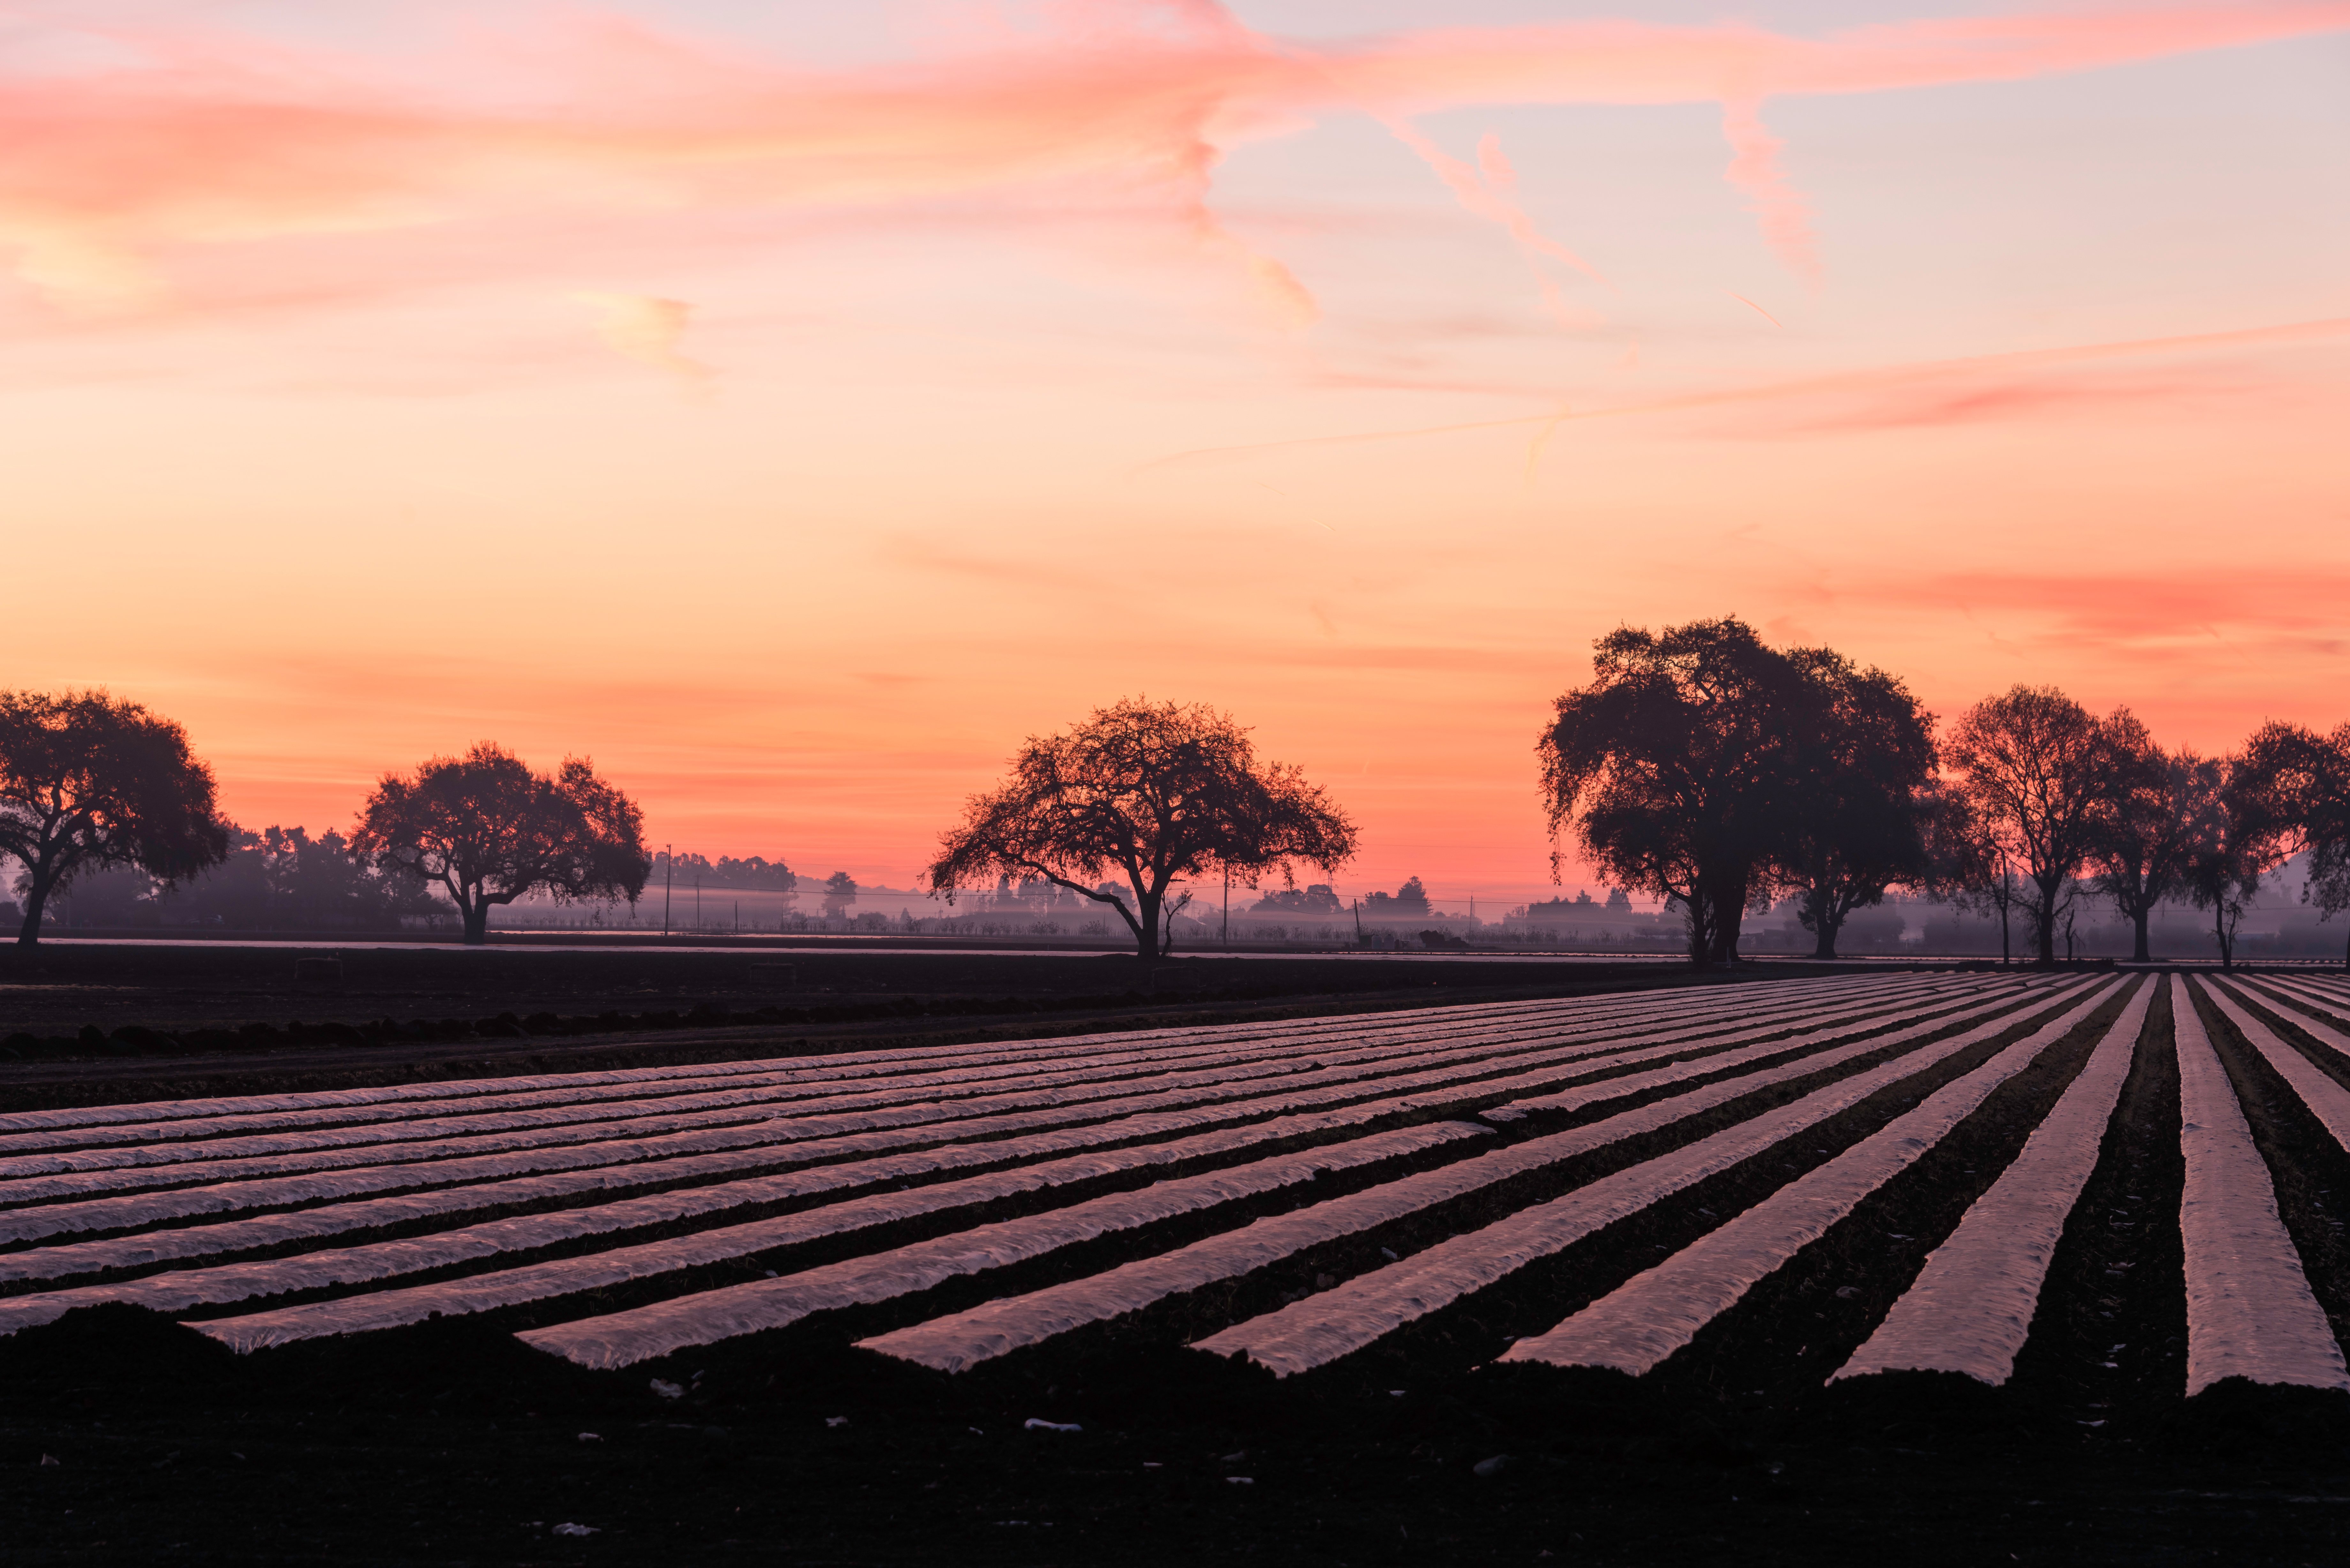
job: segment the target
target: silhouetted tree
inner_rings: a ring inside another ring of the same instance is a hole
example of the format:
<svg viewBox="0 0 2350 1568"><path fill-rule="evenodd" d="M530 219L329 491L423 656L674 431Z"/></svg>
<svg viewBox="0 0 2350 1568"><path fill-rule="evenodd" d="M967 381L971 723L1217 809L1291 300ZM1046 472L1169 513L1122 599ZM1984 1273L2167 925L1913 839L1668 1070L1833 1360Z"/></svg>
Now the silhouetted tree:
<svg viewBox="0 0 2350 1568"><path fill-rule="evenodd" d="M1380 891L1373 891L1365 898L1362 908L1363 914L1373 919L1415 919L1427 917L1431 911L1424 885L1419 877L1412 876L1392 895Z"/></svg>
<svg viewBox="0 0 2350 1568"><path fill-rule="evenodd" d="M597 776L587 759L567 759L555 775L534 774L519 758L494 744L483 742L461 758L435 758L422 764L412 777L386 774L368 798L350 842L351 851L377 867L442 886L459 909L467 944L484 943L490 908L543 891L559 902L624 898L632 904L641 892L651 862L642 840L641 811L621 791Z"/></svg>
<svg viewBox="0 0 2350 1568"><path fill-rule="evenodd" d="M1790 656L1813 688L1799 755L1800 786L1794 791L1778 878L1798 891L1798 921L1815 935L1815 959L1835 960L1837 933L1854 909L1878 905L1890 887L1921 885L1929 875L1925 792L1936 764L1932 719L1899 680L1877 669L1861 670L1843 656L1825 648L1793 650Z"/></svg>
<svg viewBox="0 0 2350 1568"><path fill-rule="evenodd" d="M2149 962L2148 922L2154 909L2185 890L2184 876L2193 839L2198 770L2203 763L2190 752L2166 753L2139 721L2125 706L2103 721L2112 772L2104 794L2094 805L2086 862L2095 875L2091 886L2134 925L2134 962Z"/></svg>
<svg viewBox="0 0 2350 1568"><path fill-rule="evenodd" d="M1660 635L1624 627L1596 640L1592 683L1556 699L1556 717L1536 742L1552 833L1572 832L1586 858L1617 883L1670 898L1686 913L1692 965L1734 962L1740 923L1758 878L1783 850L1798 779L1797 751L1812 700L1803 670L1733 618L1669 628ZM1563 857L1554 854L1554 880L1563 873Z"/></svg>
<svg viewBox="0 0 2350 1568"><path fill-rule="evenodd" d="M182 726L99 690L55 695L21 691L0 692L0 853L23 864L16 889L24 902L19 944L37 944L46 901L82 871L132 866L169 885L224 858L228 847L228 828L216 818L214 781L208 766L193 756Z"/></svg>
<svg viewBox="0 0 2350 1568"><path fill-rule="evenodd" d="M1118 911L1146 961L1165 951L1167 926L1189 895L1169 907L1168 893L1176 881L1227 871L1246 887L1303 861L1333 872L1355 852L1355 828L1346 815L1293 766L1257 763L1246 732L1212 708L1130 699L1095 711L1087 721L1056 735L1029 738L1013 760L1011 774L1000 787L969 801L962 823L942 836L940 854L924 874L932 892L949 897L1003 875L1037 876ZM1112 869L1124 875L1132 900L1101 877Z"/></svg>
<svg viewBox="0 0 2350 1568"><path fill-rule="evenodd" d="M2054 943L2068 886L2088 858L2095 839L2096 810L2112 778L2112 753L2104 727L2091 713L2057 690L2018 685L2005 694L1981 701L1960 718L1946 751L1945 761L1963 774L1958 784L1982 832L2002 884L2009 867L2021 877L2023 904L2032 921L2041 963L2054 965Z"/></svg>
<svg viewBox="0 0 2350 1568"><path fill-rule="evenodd" d="M858 886L847 873L836 871L823 884L825 891L823 905L825 915L835 918L844 915L849 906L855 903L859 890Z"/></svg>
<svg viewBox="0 0 2350 1568"><path fill-rule="evenodd" d="M1265 895L1250 912L1257 914L1316 915L1335 917L1344 911L1345 907L1330 884L1312 884L1304 888L1277 889Z"/></svg>
<svg viewBox="0 0 2350 1568"><path fill-rule="evenodd" d="M2302 727L2270 722L2251 738L2232 776L2240 800L2280 848L2307 851L2307 874L2302 898L2318 908L2322 921L2350 908L2350 723L2324 737ZM2350 969L2350 950L2345 951L2345 965Z"/></svg>
<svg viewBox="0 0 2350 1568"><path fill-rule="evenodd" d="M2262 877L2281 860L2279 836L2286 826L2268 812L2254 780L2236 758L2196 762L2189 774L2190 841L2182 873L2185 890L2196 908L2212 912L2216 942L2223 969L2231 968L2236 929L2244 907L2257 892Z"/></svg>

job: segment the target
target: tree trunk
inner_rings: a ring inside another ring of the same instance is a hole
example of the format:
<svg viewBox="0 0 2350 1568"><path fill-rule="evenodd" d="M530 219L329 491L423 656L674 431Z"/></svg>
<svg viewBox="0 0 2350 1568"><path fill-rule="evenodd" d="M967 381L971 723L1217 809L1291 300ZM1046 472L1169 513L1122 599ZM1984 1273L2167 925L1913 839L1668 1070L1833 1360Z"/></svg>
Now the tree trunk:
<svg viewBox="0 0 2350 1568"><path fill-rule="evenodd" d="M477 898L473 903L463 907L463 940L465 945L486 945L486 925L490 906L486 899Z"/></svg>
<svg viewBox="0 0 2350 1568"><path fill-rule="evenodd" d="M2215 901L2215 938L2219 950L2223 971L2231 968L2231 946L2226 920L2224 898Z"/></svg>
<svg viewBox="0 0 2350 1568"><path fill-rule="evenodd" d="M2055 913L2056 893L2043 887L2035 918L2039 951L2038 962L2043 968L2053 968L2055 962L2054 921Z"/></svg>
<svg viewBox="0 0 2350 1568"><path fill-rule="evenodd" d="M28 885L26 892L23 923L16 940L19 947L29 948L37 946L47 899L53 888L53 881L43 877L37 869L28 869Z"/></svg>
<svg viewBox="0 0 2350 1568"><path fill-rule="evenodd" d="M1836 959L1835 945L1843 917L1835 910L1835 897L1826 889L1816 886L1806 890L1805 902L1812 918L1815 940L1814 960L1831 961Z"/></svg>
<svg viewBox="0 0 2350 1568"><path fill-rule="evenodd" d="M1139 958L1146 963L1161 956L1159 939L1159 919L1164 895L1137 888L1139 907L1136 922Z"/></svg>
<svg viewBox="0 0 2350 1568"><path fill-rule="evenodd" d="M2148 936L2149 910L2142 907L2134 913L2135 936L2133 962L2142 964L2150 963L2150 955Z"/></svg>
<svg viewBox="0 0 2350 1568"><path fill-rule="evenodd" d="M1689 935L1689 955L1693 970L1703 971L1712 967L1715 950L1711 922L1708 914L1711 904L1701 892L1695 892L1694 896L1681 901Z"/></svg>
<svg viewBox="0 0 2350 1568"><path fill-rule="evenodd" d="M1727 880L1715 892L1713 898L1713 952L1716 961L1724 967L1734 967L1738 961L1737 946L1742 926L1747 890L1745 876L1740 875L1732 887Z"/></svg>

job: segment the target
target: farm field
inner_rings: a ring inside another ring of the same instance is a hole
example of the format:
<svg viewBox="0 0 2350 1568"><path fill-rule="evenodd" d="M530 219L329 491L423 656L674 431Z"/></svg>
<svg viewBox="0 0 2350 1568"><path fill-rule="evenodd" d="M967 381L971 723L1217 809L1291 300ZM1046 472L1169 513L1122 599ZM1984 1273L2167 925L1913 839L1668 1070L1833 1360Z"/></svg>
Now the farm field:
<svg viewBox="0 0 2350 1568"><path fill-rule="evenodd" d="M0 1113L0 1523L26 1562L89 1549L97 1527L255 1551L263 1475L315 1477L285 1517L286 1554L491 1561L654 1555L668 1546L859 1561L922 1560L921 1542L1007 1562L1266 1550L1318 1560L1809 1558L1840 1531L1930 1561L2148 1560L2298 1561L2348 1523L2350 1242L2350 987L2328 975L1865 973L1070 1035Z"/></svg>

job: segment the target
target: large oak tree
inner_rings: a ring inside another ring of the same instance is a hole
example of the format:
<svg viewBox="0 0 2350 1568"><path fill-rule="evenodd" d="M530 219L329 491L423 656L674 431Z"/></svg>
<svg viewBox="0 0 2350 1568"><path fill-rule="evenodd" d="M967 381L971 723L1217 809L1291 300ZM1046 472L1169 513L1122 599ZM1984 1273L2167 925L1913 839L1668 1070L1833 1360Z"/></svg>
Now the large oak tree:
<svg viewBox="0 0 2350 1568"><path fill-rule="evenodd" d="M1937 760L1932 717L1898 679L1875 668L1862 669L1832 649L1794 649L1789 656L1804 675L1811 693L1800 747L1790 758L1798 771L1779 869L1780 880L1797 893L1800 923L1815 935L1815 959L1834 960L1838 931L1854 909L1876 906L1894 886L1921 886L1932 880L1929 826L1935 802L1930 789Z"/></svg>
<svg viewBox="0 0 2350 1568"><path fill-rule="evenodd" d="M434 758L421 765L412 776L387 773L368 798L350 842L351 852L380 868L439 885L458 906L467 944L484 943L489 909L537 891L561 901L639 897L650 866L639 807L619 789L598 776L588 760L567 758L553 776L535 773L515 754L484 742L460 758Z"/></svg>
<svg viewBox="0 0 2350 1568"><path fill-rule="evenodd" d="M1040 877L1117 911L1146 961L1166 951L1170 921L1190 896L1170 904L1170 893L1180 882L1226 873L1247 887L1304 861L1331 873L1354 854L1357 832L1347 815L1293 766L1257 763L1247 732L1213 708L1128 698L1057 734L1026 739L1002 785L968 802L962 822L942 836L939 855L924 874L931 891L951 898L960 889L992 885L999 877ZM1132 898L1101 879L1111 871L1122 876Z"/></svg>
<svg viewBox="0 0 2350 1568"><path fill-rule="evenodd" d="M36 944L47 899L83 872L128 865L172 884L224 858L230 832L216 815L214 780L209 767L194 756L181 725L99 690L53 695L22 691L0 692L0 853L22 863L17 887L25 903L19 944Z"/></svg>
<svg viewBox="0 0 2350 1568"><path fill-rule="evenodd" d="M1584 857L1611 883L1663 896L1685 909L1690 956L1698 968L1734 961L1740 925L1750 897L1783 855L1800 793L1803 739L1812 727L1814 698L1804 670L1786 654L1769 649L1745 623L1728 618L1651 631L1622 627L1595 643L1594 680L1562 696L1536 746L1552 833L1571 833Z"/></svg>

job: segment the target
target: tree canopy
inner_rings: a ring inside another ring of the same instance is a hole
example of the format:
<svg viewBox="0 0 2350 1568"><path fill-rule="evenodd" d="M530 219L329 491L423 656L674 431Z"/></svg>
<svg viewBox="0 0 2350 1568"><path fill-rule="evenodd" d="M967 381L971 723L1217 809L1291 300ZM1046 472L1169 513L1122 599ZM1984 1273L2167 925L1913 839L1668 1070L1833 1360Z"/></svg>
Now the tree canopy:
<svg viewBox="0 0 2350 1568"><path fill-rule="evenodd" d="M1771 649L1743 622L1725 618L1669 628L1661 634L1623 627L1596 641L1593 681L1555 700L1555 717L1536 742L1552 834L1571 833L1585 857L1613 882L1670 898L1688 914L1691 962L1700 966L1734 961L1740 922L1751 896L1783 851L1800 784L1798 752L1814 704L1804 670L1793 658Z"/></svg>
<svg viewBox="0 0 2350 1568"><path fill-rule="evenodd" d="M553 776L534 773L516 755L484 742L460 758L432 758L410 776L387 773L368 798L350 842L352 852L377 867L441 886L460 909L466 943L484 942L490 909L537 891L563 902L591 898L638 898L652 862L642 841L642 813L626 794L597 775L587 759L567 759Z"/></svg>
<svg viewBox="0 0 2350 1568"><path fill-rule="evenodd" d="M2166 752L2127 708L2119 708L2103 722L2111 772L2103 794L2094 805L2087 858L2095 888L2134 925L2134 962L2149 962L2148 921L2157 907L2185 890L2184 876L2193 848L2199 808L2197 793L2204 764L2191 751Z"/></svg>
<svg viewBox="0 0 2350 1568"><path fill-rule="evenodd" d="M26 691L0 691L0 853L22 863L16 887L23 902L22 946L36 944L47 898L84 871L130 866L172 884L224 858L230 830L217 818L214 779L209 767L192 754L184 729L139 705L95 690L53 695Z"/></svg>
<svg viewBox="0 0 2350 1568"><path fill-rule="evenodd" d="M1251 888L1277 871L1287 882L1300 861L1333 872L1355 852L1355 828L1345 814L1293 766L1257 763L1247 732L1212 707L1125 698L1058 734L1026 739L1000 787L970 799L961 824L942 836L939 855L923 875L932 892L951 898L960 889L990 885L998 876L1039 877L1118 911L1146 960L1166 951L1167 924L1191 896L1170 902L1170 890L1188 880L1226 872ZM1125 890L1101 880L1110 871L1124 877Z"/></svg>
<svg viewBox="0 0 2350 1568"><path fill-rule="evenodd" d="M1956 786L1985 840L1979 873L2003 888L2011 867L2023 878L2022 891L2042 963L2054 963L2056 930L2074 877L2095 845L2099 807L2113 782L2113 748L2101 721L2055 688L2017 685L2002 695L1983 700L1966 711L1954 727L1943 760L1961 775Z"/></svg>
<svg viewBox="0 0 2350 1568"><path fill-rule="evenodd" d="M1800 744L1788 758L1796 769L1784 840L1777 854L1778 880L1799 895L1798 919L1815 937L1815 958L1835 959L1836 935L1855 909L1877 905L1893 887L1922 885L1930 879L1928 824L1937 758L1932 718L1898 679L1875 668L1862 669L1831 649L1794 649L1789 657L1804 676L1809 698Z"/></svg>

